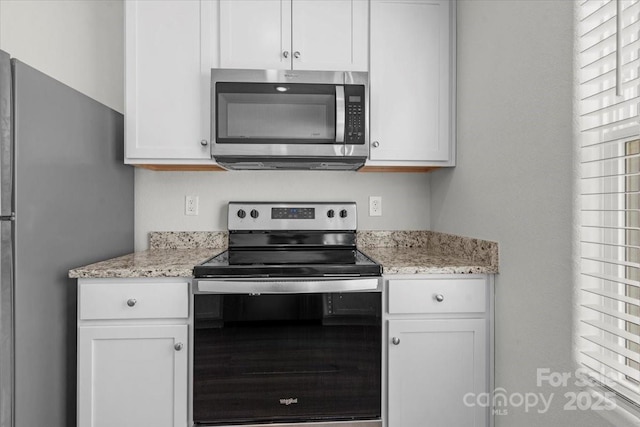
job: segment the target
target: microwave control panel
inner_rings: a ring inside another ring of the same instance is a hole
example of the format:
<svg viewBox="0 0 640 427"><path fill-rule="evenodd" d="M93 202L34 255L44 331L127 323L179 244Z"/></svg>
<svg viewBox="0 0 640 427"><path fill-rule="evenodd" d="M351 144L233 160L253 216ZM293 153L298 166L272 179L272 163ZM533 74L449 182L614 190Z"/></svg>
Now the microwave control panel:
<svg viewBox="0 0 640 427"><path fill-rule="evenodd" d="M365 93L364 86L360 85L345 85L344 89L345 93L346 124L345 135L345 142L349 144L365 144Z"/></svg>

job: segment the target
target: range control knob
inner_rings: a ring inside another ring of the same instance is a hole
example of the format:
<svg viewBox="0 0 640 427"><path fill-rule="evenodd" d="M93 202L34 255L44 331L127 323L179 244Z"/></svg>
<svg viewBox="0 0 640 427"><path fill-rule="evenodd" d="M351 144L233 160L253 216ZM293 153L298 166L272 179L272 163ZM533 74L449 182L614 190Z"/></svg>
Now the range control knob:
<svg viewBox="0 0 640 427"><path fill-rule="evenodd" d="M250 216L255 219L256 218L258 218L259 214L259 212L255 209L253 209L252 211L251 209Z"/></svg>
<svg viewBox="0 0 640 427"><path fill-rule="evenodd" d="M346 218L348 215L348 213L346 209L342 209L339 214L341 218Z"/></svg>
<svg viewBox="0 0 640 427"><path fill-rule="evenodd" d="M246 217L246 213L243 209L239 209L237 212L237 216L240 218L244 218Z"/></svg>
<svg viewBox="0 0 640 427"><path fill-rule="evenodd" d="M335 211L333 209L329 209L331 210L328 210L327 215L328 218L333 218L335 215Z"/></svg>

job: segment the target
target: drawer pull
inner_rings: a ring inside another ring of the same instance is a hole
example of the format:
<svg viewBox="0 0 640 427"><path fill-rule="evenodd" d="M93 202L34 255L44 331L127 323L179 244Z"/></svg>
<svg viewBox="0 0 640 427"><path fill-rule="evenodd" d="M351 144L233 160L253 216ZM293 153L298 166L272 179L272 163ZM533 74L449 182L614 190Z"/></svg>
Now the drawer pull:
<svg viewBox="0 0 640 427"><path fill-rule="evenodd" d="M174 345L174 349L177 351L181 351L183 347L183 344L179 342Z"/></svg>
<svg viewBox="0 0 640 427"><path fill-rule="evenodd" d="M134 307L136 305L137 301L136 299L132 298L127 300L127 305L130 307Z"/></svg>
<svg viewBox="0 0 640 427"><path fill-rule="evenodd" d="M435 297L436 301L441 302L445 301L444 300L444 296L442 294L439 294L435 295Z"/></svg>
<svg viewBox="0 0 640 427"><path fill-rule="evenodd" d="M393 337L392 339L392 343L395 345L399 345L400 343L400 339L397 337Z"/></svg>

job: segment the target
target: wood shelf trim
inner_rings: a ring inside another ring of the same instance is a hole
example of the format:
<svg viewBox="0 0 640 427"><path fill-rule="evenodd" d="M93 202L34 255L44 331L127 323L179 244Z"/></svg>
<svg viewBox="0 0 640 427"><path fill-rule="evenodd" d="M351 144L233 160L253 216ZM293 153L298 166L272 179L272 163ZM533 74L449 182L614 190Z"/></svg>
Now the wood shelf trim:
<svg viewBox="0 0 640 427"><path fill-rule="evenodd" d="M411 173L420 173L431 172L435 170L442 168L438 166L365 166L358 170L358 172L388 172Z"/></svg>
<svg viewBox="0 0 640 427"><path fill-rule="evenodd" d="M211 171L215 172L222 171L226 172L227 170L217 165L204 165L200 164L186 165L162 164L133 164L132 166L146 169L156 171L185 171L194 172L192 171L203 172Z"/></svg>
<svg viewBox="0 0 640 427"><path fill-rule="evenodd" d="M161 171L204 172L227 172L227 170L218 165L209 165L195 164L191 165L161 164L132 164L132 166L155 171ZM407 173L428 173L441 168L438 166L365 166L358 170L358 172L374 172Z"/></svg>

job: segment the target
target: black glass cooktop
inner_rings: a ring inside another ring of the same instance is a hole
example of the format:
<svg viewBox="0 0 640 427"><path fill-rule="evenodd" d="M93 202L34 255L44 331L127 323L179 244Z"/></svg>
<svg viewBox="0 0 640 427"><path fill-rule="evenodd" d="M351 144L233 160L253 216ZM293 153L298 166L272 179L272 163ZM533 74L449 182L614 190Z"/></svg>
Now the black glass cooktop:
<svg viewBox="0 0 640 427"><path fill-rule="evenodd" d="M271 250L262 251L256 250L238 250L226 251L194 267L194 277L199 278L247 278L269 277L273 278L282 277L310 277L353 276L357 277L370 276L380 276L382 272L382 267L357 249L343 249L341 250L319 250L287 251Z"/></svg>

